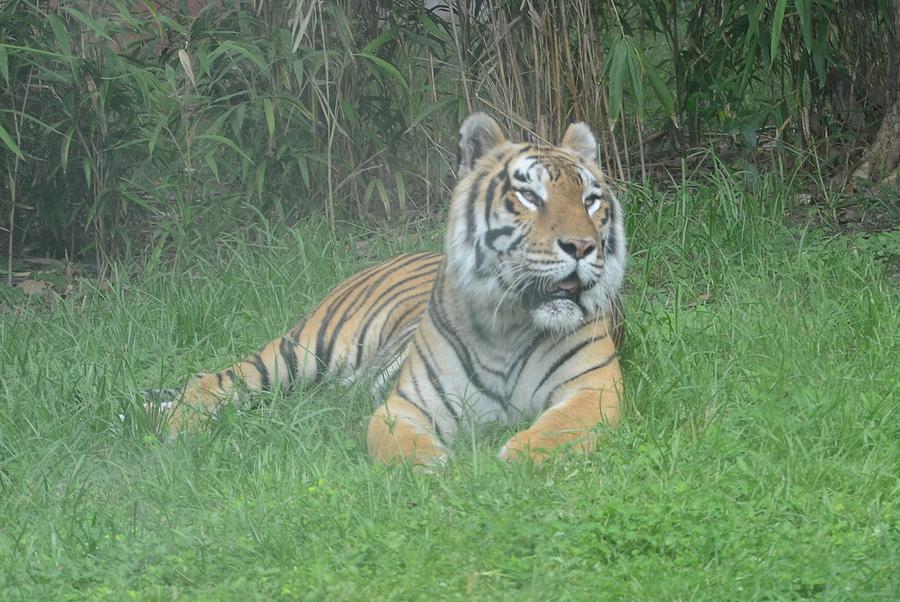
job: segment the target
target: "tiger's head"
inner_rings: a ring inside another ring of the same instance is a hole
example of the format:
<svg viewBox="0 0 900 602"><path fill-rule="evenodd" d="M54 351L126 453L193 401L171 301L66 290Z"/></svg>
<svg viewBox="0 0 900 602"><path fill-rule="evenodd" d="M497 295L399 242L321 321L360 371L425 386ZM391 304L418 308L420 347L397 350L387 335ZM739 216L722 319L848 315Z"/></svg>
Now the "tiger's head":
<svg viewBox="0 0 900 602"><path fill-rule="evenodd" d="M488 318L487 324L521 324L524 318L543 330L567 332L602 315L614 301L623 280L626 251L622 209L598 164L596 138L583 122L570 125L558 147L508 141L497 123L482 112L467 116L460 129L460 161L457 184L451 205L447 242L448 270L472 311Z"/></svg>

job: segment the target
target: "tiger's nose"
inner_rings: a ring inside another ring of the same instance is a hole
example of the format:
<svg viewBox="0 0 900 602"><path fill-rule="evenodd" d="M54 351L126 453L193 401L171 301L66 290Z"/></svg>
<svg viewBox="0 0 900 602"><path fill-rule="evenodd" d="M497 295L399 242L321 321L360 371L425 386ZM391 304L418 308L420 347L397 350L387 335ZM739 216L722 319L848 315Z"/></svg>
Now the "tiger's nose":
<svg viewBox="0 0 900 602"><path fill-rule="evenodd" d="M594 240L585 238L557 238L557 245L567 254L578 261L596 249L596 243Z"/></svg>

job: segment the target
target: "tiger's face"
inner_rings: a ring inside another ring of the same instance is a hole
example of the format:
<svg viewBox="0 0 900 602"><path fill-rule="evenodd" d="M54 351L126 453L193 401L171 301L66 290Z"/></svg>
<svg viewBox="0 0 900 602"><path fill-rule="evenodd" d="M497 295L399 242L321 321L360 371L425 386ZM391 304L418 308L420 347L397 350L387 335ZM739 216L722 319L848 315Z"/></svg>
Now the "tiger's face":
<svg viewBox="0 0 900 602"><path fill-rule="evenodd" d="M558 147L509 143L493 120L481 113L468 117L461 128L460 153L460 181L453 196L447 246L448 266L470 304L497 325L521 323L525 318L541 329L566 332L600 316L615 298L624 276L625 242L621 208L596 161L596 141L585 124L572 124Z"/></svg>

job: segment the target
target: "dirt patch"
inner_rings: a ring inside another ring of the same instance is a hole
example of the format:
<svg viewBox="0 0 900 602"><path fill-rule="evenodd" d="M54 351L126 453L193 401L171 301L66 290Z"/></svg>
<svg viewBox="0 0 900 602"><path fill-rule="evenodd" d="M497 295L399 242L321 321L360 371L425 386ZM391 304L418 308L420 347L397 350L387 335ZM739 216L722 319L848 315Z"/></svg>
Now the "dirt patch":
<svg viewBox="0 0 900 602"><path fill-rule="evenodd" d="M871 254L886 265L889 279L900 288L900 217L900 183L876 184L847 193L824 194L820 191L800 193L796 196L794 206L786 215L787 222L791 227L819 229L831 235L854 237L860 244L861 251Z"/></svg>
<svg viewBox="0 0 900 602"><path fill-rule="evenodd" d="M82 294L81 283L86 279L97 280L97 270L93 265L49 258L16 258L12 263L12 272L8 271L8 263L4 257L0 269L0 310L15 304L43 305L48 306L55 304L60 299Z"/></svg>

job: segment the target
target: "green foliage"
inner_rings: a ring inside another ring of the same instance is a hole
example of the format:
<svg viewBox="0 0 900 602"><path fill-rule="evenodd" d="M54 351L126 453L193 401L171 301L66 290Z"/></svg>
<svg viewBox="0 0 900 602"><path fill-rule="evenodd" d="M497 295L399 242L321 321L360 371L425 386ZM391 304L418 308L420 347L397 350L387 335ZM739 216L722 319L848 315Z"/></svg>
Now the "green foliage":
<svg viewBox="0 0 900 602"><path fill-rule="evenodd" d="M444 94L439 101L425 72L397 68L425 57L444 61L444 44L427 30L441 31L421 10L394 11L386 23L371 27L373 13L349 10L350 2L255 8L241 1L218 8L213 2L197 16L168 16L148 6L64 1L57 10L20 0L0 7L0 84L5 85L0 116L0 141L11 215L8 225L23 243L51 253L120 250L147 235L184 244L213 241L223 230L254 221L322 213L331 223L371 209L372 191L377 189L384 212L405 208L407 196L425 197L423 182L446 182L450 167L440 157L422 166L418 149L453 135L457 110Z"/></svg>
<svg viewBox="0 0 900 602"><path fill-rule="evenodd" d="M290 223L301 216L322 214L329 225L367 215L393 215L413 209L432 214L445 206L452 174L458 121L469 110L486 109L499 117L512 135L553 141L576 118L592 124L600 139L605 169L621 179L633 178L636 145L644 168L644 126L657 128L676 150L705 145L706 135L726 133L748 150L760 145L760 136L819 152L817 140L832 141L863 130L879 118L888 84L891 16L887 0L863 3L840 0L702 0L542 1L472 0L429 11L422 2L331 0L327 2L210 2L194 13L157 9L153 3L13 0L0 5L0 227L6 236L5 254L99 255L209 243L225 232L273 220ZM817 165L847 157L845 150L826 148Z"/></svg>
<svg viewBox="0 0 900 602"><path fill-rule="evenodd" d="M879 115L879 95L893 83L890 63L892 19L888 0L861 3L845 0L743 0L728 2L707 0L673 3L661 0L642 0L623 4L635 10L633 19L645 30L661 35L667 47L665 52L676 88L676 113L684 135L696 143L704 132L723 125L728 132L740 135L747 146L755 147L759 131L767 126L791 130L811 144L837 123L851 121L856 129L864 118L870 121Z"/></svg>
<svg viewBox="0 0 900 602"><path fill-rule="evenodd" d="M0 314L0 598L6 600L65 599L598 599L892 599L898 590L900 430L896 405L900 297L878 261L851 241L783 227L762 199L789 197L793 191L776 175L749 177L723 169L699 179L684 179L674 191L635 186L626 191L632 254L625 299L628 329L623 364L629 410L621 427L605 432L597 452L540 466L502 464L494 456L511 429L497 428L457 440L448 470L429 477L371 465L362 436L371 410L367 382L350 388L332 382L272 395L261 408L224 412L207 431L162 444L142 420L136 391L145 386L178 386L190 372L225 365L281 333L332 286L368 263L353 252L372 235L330 234L319 220L275 235L262 230L223 240L214 252L183 248L171 264L143 263L106 287L83 283L84 296L65 300L51 308L17 305ZM424 241L384 231L371 244L378 258L409 248L438 247L443 227L435 226Z"/></svg>

